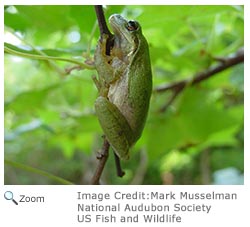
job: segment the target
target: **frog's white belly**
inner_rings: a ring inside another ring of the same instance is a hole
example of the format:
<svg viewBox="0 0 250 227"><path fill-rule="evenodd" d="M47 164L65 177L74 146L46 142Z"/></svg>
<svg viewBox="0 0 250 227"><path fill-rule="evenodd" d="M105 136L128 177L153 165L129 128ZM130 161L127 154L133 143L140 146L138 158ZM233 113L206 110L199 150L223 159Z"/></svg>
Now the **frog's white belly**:
<svg viewBox="0 0 250 227"><path fill-rule="evenodd" d="M122 78L118 80L114 83L110 85L108 97L111 103L112 102L117 107L127 120L132 129L134 129L134 125L133 121L134 119L133 114L133 110L130 105L128 99L128 77L122 77Z"/></svg>

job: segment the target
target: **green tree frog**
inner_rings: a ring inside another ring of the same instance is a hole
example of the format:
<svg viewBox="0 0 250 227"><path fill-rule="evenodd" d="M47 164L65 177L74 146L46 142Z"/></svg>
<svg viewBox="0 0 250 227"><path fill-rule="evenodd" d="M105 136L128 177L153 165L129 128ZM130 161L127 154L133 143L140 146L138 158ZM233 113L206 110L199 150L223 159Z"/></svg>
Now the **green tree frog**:
<svg viewBox="0 0 250 227"><path fill-rule="evenodd" d="M114 33L114 37L113 44L109 52L106 49L107 40L108 36L104 34L98 43L95 54L95 64L98 74L98 78L93 78L100 94L95 103L95 109L101 126L107 139L116 153L121 159L125 160L129 158L129 149L141 136L145 123L149 107L150 98L152 90L152 76L148 45L146 40L142 33L140 24L136 21L129 21L125 19L119 14L110 15L109 22Z"/></svg>

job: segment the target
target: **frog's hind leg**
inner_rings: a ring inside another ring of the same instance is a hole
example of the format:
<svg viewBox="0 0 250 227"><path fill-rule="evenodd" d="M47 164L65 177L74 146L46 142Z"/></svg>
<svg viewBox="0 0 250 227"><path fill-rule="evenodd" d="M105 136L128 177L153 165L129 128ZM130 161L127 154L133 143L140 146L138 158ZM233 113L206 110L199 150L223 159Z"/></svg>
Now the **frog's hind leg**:
<svg viewBox="0 0 250 227"><path fill-rule="evenodd" d="M126 119L115 105L108 100L107 98L101 96L99 97L98 97L95 103L95 109L101 126L107 139L113 148L116 154L122 159L128 159L129 157L129 148L130 148L133 141L133 132L131 128Z"/></svg>

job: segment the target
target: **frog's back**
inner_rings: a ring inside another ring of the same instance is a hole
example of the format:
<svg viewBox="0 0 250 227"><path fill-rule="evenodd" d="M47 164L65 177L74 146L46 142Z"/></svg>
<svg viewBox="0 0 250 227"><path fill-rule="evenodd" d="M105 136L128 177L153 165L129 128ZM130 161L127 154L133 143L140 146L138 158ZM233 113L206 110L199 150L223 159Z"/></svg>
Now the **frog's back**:
<svg viewBox="0 0 250 227"><path fill-rule="evenodd" d="M135 142L139 139L143 130L147 116L152 90L152 76L148 45L145 39L144 39L141 46L135 56L136 60L132 61L132 62L129 68L128 76L120 79L118 87L117 85L116 87L118 94L120 90L126 91L117 96L117 101L114 102L126 118L132 129L134 133Z"/></svg>

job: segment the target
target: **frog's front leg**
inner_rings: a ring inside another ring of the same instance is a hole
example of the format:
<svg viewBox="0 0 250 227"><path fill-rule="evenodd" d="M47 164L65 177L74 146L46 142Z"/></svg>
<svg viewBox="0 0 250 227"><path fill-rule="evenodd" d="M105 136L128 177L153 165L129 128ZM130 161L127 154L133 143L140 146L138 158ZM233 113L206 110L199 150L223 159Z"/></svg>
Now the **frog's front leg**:
<svg viewBox="0 0 250 227"><path fill-rule="evenodd" d="M109 38L107 34L103 34L101 38L98 42L97 48L96 49L94 58L95 62L96 69L98 73L100 83L104 82L108 84L110 84L113 79L113 72L114 70L111 65L112 60L112 56L106 55L106 47L108 38Z"/></svg>
<svg viewBox="0 0 250 227"><path fill-rule="evenodd" d="M101 96L99 97L98 97L95 103L95 109L101 126L107 139L113 148L115 152L120 158L125 160L129 158L129 149L131 146L133 142L133 132L131 128L126 119L115 105L108 100L107 98Z"/></svg>

